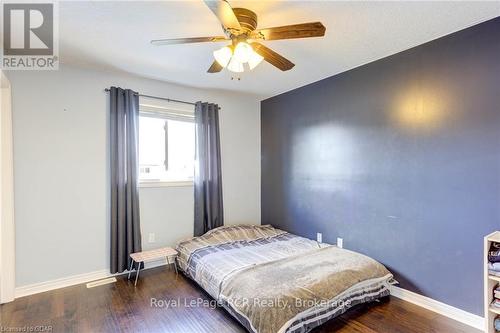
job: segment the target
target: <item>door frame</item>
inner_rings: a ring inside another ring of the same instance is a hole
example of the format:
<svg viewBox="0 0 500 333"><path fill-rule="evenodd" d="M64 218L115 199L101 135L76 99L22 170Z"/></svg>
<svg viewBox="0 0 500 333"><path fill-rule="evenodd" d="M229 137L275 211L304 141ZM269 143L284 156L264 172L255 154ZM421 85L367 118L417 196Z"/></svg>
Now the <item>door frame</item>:
<svg viewBox="0 0 500 333"><path fill-rule="evenodd" d="M15 235L14 212L13 146L12 127L12 119L11 86L8 79L2 71L0 71L1 82L0 83L1 90L0 99L1 108L0 121L0 221L0 303L6 303L14 300L15 296Z"/></svg>

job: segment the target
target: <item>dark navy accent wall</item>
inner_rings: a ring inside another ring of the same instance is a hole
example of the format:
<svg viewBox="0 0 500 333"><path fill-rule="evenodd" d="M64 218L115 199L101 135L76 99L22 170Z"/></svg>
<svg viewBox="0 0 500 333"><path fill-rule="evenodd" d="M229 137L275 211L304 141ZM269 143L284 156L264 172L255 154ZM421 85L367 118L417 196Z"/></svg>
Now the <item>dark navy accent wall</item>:
<svg viewBox="0 0 500 333"><path fill-rule="evenodd" d="M321 231L325 242L335 243L337 237L344 238L344 247L369 255L386 265L395 275L402 287L482 316L482 268L483 236L500 228L500 17L492 20L369 64L263 101L261 105L262 137L262 221L312 239Z"/></svg>

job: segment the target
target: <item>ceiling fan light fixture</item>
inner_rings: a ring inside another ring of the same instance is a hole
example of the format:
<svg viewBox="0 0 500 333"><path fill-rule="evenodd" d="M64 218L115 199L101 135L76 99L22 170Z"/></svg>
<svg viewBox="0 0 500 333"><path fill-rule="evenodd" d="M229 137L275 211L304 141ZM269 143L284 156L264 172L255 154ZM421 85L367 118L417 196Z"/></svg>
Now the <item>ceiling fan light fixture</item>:
<svg viewBox="0 0 500 333"><path fill-rule="evenodd" d="M232 53L233 53L230 47L226 46L222 48L213 52L214 57L215 59L219 64L220 65L225 68L229 63L233 55Z"/></svg>
<svg viewBox="0 0 500 333"><path fill-rule="evenodd" d="M250 70L252 70L261 63L264 58L260 55L258 54L254 51L252 51L252 53L248 61L248 63Z"/></svg>
<svg viewBox="0 0 500 333"><path fill-rule="evenodd" d="M232 72L240 73L244 71L243 63L240 62L233 56L229 62L227 66L227 69Z"/></svg>
<svg viewBox="0 0 500 333"><path fill-rule="evenodd" d="M253 70L263 60L282 71L289 71L296 65L278 53L260 43L262 41L283 40L316 37L323 37L327 28L320 22L310 22L257 29L258 18L256 13L249 9L243 8L232 8L228 0L203 0L221 24L225 35L186 38L160 39L152 40L151 44L159 46L164 45L230 41L232 44L213 52L215 59L207 70L208 73L219 73L225 68L234 72L241 72L247 69ZM254 54L254 48L258 50L258 55Z"/></svg>
<svg viewBox="0 0 500 333"><path fill-rule="evenodd" d="M234 50L234 55L233 55L239 63L247 63L254 52L252 48L248 43L244 42L239 42L236 46Z"/></svg>

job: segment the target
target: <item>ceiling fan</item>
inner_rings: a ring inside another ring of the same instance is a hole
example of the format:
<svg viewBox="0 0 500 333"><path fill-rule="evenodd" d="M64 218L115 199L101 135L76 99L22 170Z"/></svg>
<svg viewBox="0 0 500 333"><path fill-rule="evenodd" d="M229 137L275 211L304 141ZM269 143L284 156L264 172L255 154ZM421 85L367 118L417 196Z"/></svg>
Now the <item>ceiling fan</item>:
<svg viewBox="0 0 500 333"><path fill-rule="evenodd" d="M283 71L291 70L295 65L289 60L260 43L260 41L316 37L324 36L326 29L321 22L313 22L261 29L257 29L257 14L247 8L232 8L227 0L203 0L221 22L225 35L221 36L182 38L152 40L151 44L159 46L166 45L207 42L216 42L231 41L231 44L213 52L215 60L206 72L213 73L219 72L224 68L237 73L243 72L247 67L251 70L264 60Z"/></svg>

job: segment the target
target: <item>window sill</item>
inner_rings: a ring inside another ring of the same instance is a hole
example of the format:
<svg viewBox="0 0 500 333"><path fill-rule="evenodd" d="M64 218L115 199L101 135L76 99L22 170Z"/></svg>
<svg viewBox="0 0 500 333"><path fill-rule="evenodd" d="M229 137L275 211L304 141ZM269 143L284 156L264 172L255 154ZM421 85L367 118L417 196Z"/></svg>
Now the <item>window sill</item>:
<svg viewBox="0 0 500 333"><path fill-rule="evenodd" d="M140 181L138 186L140 187L138 188L152 188L171 187L185 187L192 186L194 185L193 181Z"/></svg>

